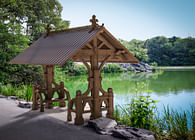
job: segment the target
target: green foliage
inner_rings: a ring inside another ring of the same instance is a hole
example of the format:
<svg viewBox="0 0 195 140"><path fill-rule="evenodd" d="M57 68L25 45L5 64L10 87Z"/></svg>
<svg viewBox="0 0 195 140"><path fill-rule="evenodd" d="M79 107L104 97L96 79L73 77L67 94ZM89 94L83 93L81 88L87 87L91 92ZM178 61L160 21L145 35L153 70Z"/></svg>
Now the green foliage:
<svg viewBox="0 0 195 140"><path fill-rule="evenodd" d="M192 137L191 135L192 139L195 139L195 105L192 105L191 108L191 117L190 115L192 122L192 129L191 133Z"/></svg>
<svg viewBox="0 0 195 140"><path fill-rule="evenodd" d="M134 71L134 68L132 67L128 67L128 69L126 70L130 71Z"/></svg>
<svg viewBox="0 0 195 140"><path fill-rule="evenodd" d="M25 99L28 103L28 101L32 101L32 85L28 86L25 87L24 85L24 89L26 89L25 92Z"/></svg>
<svg viewBox="0 0 195 140"><path fill-rule="evenodd" d="M150 130L154 132L157 139L187 139L185 140L190 139L190 140L195 138L195 107L193 104L191 112L179 112L176 110L170 109L167 105L166 109L164 106L164 111L159 113L156 108L155 103L158 102L153 100L148 96L144 96L141 94L139 94L137 95L131 99L131 103L127 105L123 106L119 105L115 107L114 113L114 117L116 121L120 124L122 124L133 127L144 128ZM136 93L140 93L147 92L144 87L144 84L139 84L135 90Z"/></svg>
<svg viewBox="0 0 195 140"><path fill-rule="evenodd" d="M128 42L128 41L123 40L119 39L120 42L141 61L148 63L156 63L160 66L186 66L195 65L195 38L186 38L182 39L174 36L171 38L167 38L163 36L158 36L153 38L152 38L145 41L136 40L134 39Z"/></svg>
<svg viewBox="0 0 195 140"><path fill-rule="evenodd" d="M73 71L74 67L74 63L70 60L69 60L63 65L62 65L61 69L62 67L62 69L66 74L73 73L74 69Z"/></svg>
<svg viewBox="0 0 195 140"><path fill-rule="evenodd" d="M23 0L1 0L0 4L1 6L1 13L0 11L1 16L1 20L5 23L16 25L17 24L21 26L19 27L23 27L23 32L27 34L25 35L30 35L32 40L36 40L44 31L45 33L45 28L47 24L52 24L54 28L59 29L63 29L68 28L69 24L69 21L62 20L61 16L62 8L62 7L58 0L27 0L29 1Z"/></svg>
<svg viewBox="0 0 195 140"><path fill-rule="evenodd" d="M71 61L67 61L62 67L61 69L65 74L72 75L76 75L74 76L80 75L84 75L88 73L88 71L86 67L84 65L76 64ZM119 64L107 64L103 67L102 72L105 73L117 73L122 72L124 71L122 67L121 68Z"/></svg>
<svg viewBox="0 0 195 140"><path fill-rule="evenodd" d="M83 65L74 65L73 72L74 75L83 75L88 73L88 72L87 68Z"/></svg>
<svg viewBox="0 0 195 140"><path fill-rule="evenodd" d="M126 126L145 128L150 130L154 132L157 139L180 139L178 140L188 139L190 140L195 138L194 124L195 120L194 105L191 113L190 111L188 115L184 110L183 112L179 112L175 110L170 109L169 107L165 108L163 112L159 113L149 113L148 117L145 115L148 114L148 110L146 111L145 107L140 108L140 106L133 105L133 107L129 106L124 107L118 106L120 107L119 109L117 105L115 108L114 115L115 119L118 123L128 125ZM190 114L191 114L191 118L186 117ZM148 119L149 115L152 118ZM145 116L146 118L147 119L143 119ZM132 119L132 115L133 117L133 122ZM133 112L132 114L130 113Z"/></svg>
<svg viewBox="0 0 195 140"><path fill-rule="evenodd" d="M176 111L171 109L167 106L166 109L164 106L164 111L157 117L156 118L156 124L155 122L156 129L154 130L158 136L158 137L163 138L161 137L168 139L189 139L191 130L189 130L188 125L191 120L191 119L186 116L190 114L187 114L185 111L181 112Z"/></svg>
<svg viewBox="0 0 195 140"><path fill-rule="evenodd" d="M121 39L118 40L131 52L131 53L141 61L146 62L148 61L148 57L147 50L148 49L144 48L144 41L133 39L130 41L129 42Z"/></svg>
<svg viewBox="0 0 195 140"><path fill-rule="evenodd" d="M155 115L154 112L156 108L155 104L157 101L152 100L149 95L145 96L142 93L147 90L144 89L146 84L142 83L138 85L139 89L136 88L135 91L137 94L136 96L131 99L131 103L126 105L125 107L118 106L120 107L120 112L118 108L115 109L115 116L116 120L120 123L125 124L129 126L141 128L150 129L153 127L154 115ZM150 92L149 90L148 93Z"/></svg>
<svg viewBox="0 0 195 140"><path fill-rule="evenodd" d="M72 61L67 61L63 66L58 68L58 71L60 71L64 74L70 75L73 76L74 75L75 76L82 75L86 75L88 72L87 68L83 65L73 63Z"/></svg>
<svg viewBox="0 0 195 140"><path fill-rule="evenodd" d="M169 38L165 38L167 37L159 36L161 37L156 37L146 41L145 45L148 50L149 60L149 62L156 62L161 66L179 66L186 65L184 66L191 65L195 65L195 39L193 38L185 38L183 39L175 37Z"/></svg>
<svg viewBox="0 0 195 140"><path fill-rule="evenodd" d="M16 95L16 91L17 91L15 87L13 87L9 84L5 86L2 86L1 93L3 95L8 96L12 96Z"/></svg>
<svg viewBox="0 0 195 140"><path fill-rule="evenodd" d="M31 101L32 99L32 87L31 85L25 86L27 85L13 86L10 84L6 84L8 85L3 85L1 86L1 90L0 94L7 96L16 96L18 98L23 99L27 101Z"/></svg>
<svg viewBox="0 0 195 140"><path fill-rule="evenodd" d="M103 67L102 72L107 73L117 73L125 71L122 69L124 68L119 67L121 66L117 64L107 64Z"/></svg>
<svg viewBox="0 0 195 140"><path fill-rule="evenodd" d="M67 61L62 67L61 69L64 73L65 71L65 74L73 75L77 76L78 75L84 75L88 73L88 71L86 67L84 65L76 64L71 61Z"/></svg>
<svg viewBox="0 0 195 140"><path fill-rule="evenodd" d="M61 19L62 6L60 4L57 0L49 0L51 1L43 0L1 0L0 3L0 44L0 82L4 84L8 84L9 83L14 85L27 84L31 83L33 81L37 80L41 80L40 75L41 70L40 67L24 65L12 65L7 63L26 48L44 32L45 32L45 28L48 23L52 24L52 28L59 29L63 29L68 28L69 22Z"/></svg>
<svg viewBox="0 0 195 140"><path fill-rule="evenodd" d="M132 99L132 101L130 105L129 103L130 110L129 110L131 115L130 119L131 121L131 125L135 127L150 129L153 126L151 126L153 119L154 112L155 106L153 105L155 102L154 100L150 99L150 96L136 96L136 98Z"/></svg>

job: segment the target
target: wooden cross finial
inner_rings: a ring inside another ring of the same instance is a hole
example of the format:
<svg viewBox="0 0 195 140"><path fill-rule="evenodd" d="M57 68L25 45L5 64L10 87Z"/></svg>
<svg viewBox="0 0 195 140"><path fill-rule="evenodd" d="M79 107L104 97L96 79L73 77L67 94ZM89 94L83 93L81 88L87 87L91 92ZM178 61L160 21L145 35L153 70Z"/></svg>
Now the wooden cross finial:
<svg viewBox="0 0 195 140"><path fill-rule="evenodd" d="M47 37L49 34L51 29L50 24L47 24L46 28L44 29L46 29L46 33L45 37Z"/></svg>
<svg viewBox="0 0 195 140"><path fill-rule="evenodd" d="M93 19L90 19L91 24L92 23L91 27L92 26L90 31L89 32L89 33L93 31L93 30L98 28L99 27L100 27L97 23L98 22L98 18L97 20L95 15L93 15L92 18ZM103 23L101 27L103 26L105 25Z"/></svg>
<svg viewBox="0 0 195 140"><path fill-rule="evenodd" d="M94 16L93 14L92 19L90 19L90 21L92 24L92 28L96 28L98 26L97 21L98 23L98 18L97 20L95 14Z"/></svg>

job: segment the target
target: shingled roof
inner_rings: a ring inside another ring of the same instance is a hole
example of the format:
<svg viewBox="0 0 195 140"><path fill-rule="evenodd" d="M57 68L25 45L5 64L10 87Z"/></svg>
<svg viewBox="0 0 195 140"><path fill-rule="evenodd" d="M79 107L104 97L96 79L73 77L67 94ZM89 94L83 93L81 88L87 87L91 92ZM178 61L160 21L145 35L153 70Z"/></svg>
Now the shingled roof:
<svg viewBox="0 0 195 140"><path fill-rule="evenodd" d="M105 56L109 54L114 54L107 62L133 63L139 63L139 61L121 44L107 31L105 27L101 26L95 29L91 30L91 26L82 26L84 27L73 28L59 31L55 31L51 32L46 36L45 34L43 35L29 47L9 62L12 64L23 64L46 65L63 65L67 60L71 60L76 62L80 62L83 59L88 62L90 61L90 50L93 46L92 42L90 42L93 38L98 37L98 42L100 54L99 59L101 62Z"/></svg>

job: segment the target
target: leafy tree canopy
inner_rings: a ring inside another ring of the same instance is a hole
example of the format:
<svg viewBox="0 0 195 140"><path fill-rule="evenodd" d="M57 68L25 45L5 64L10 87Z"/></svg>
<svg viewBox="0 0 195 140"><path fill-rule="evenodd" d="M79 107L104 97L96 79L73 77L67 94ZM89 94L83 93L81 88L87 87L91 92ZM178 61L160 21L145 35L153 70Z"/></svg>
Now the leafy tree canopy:
<svg viewBox="0 0 195 140"><path fill-rule="evenodd" d="M44 32L45 32L45 28L47 24L51 24L53 28L58 29L65 29L69 27L69 21L62 20L61 16L62 8L61 4L56 0L1 0L0 3L0 61L0 82L4 83L4 84L8 83L17 84L25 83L29 83L38 77L40 73L40 68L35 66L23 65L12 65L8 64L8 62L26 48Z"/></svg>
<svg viewBox="0 0 195 140"><path fill-rule="evenodd" d="M156 62L158 65L163 66L190 66L195 65L195 38L188 37L183 39L178 37L172 36L174 37L168 38L167 38L163 36L159 36L152 38L145 41L142 41L134 39L130 41L127 41L120 39L119 40L126 48L136 56L139 60L144 62L151 63Z"/></svg>

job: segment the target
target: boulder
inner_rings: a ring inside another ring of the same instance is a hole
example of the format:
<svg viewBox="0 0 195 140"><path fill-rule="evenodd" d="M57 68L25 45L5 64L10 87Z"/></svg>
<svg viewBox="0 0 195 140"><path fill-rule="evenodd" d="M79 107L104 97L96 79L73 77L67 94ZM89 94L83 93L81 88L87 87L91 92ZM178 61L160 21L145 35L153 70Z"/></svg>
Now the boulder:
<svg viewBox="0 0 195 140"><path fill-rule="evenodd" d="M88 122L88 126L94 128L95 128L96 132L102 134L106 135L110 134L110 135L112 134L112 130L114 130L114 127L118 125L117 124L116 121L108 118L102 117L92 120L89 120Z"/></svg>
<svg viewBox="0 0 195 140"><path fill-rule="evenodd" d="M9 96L8 99L15 100L19 99L18 98L14 96Z"/></svg>
<svg viewBox="0 0 195 140"><path fill-rule="evenodd" d="M155 140L154 133L151 131L144 129L131 127L127 127L123 126L124 127L117 126L112 132L112 136L125 139L128 140Z"/></svg>
<svg viewBox="0 0 195 140"><path fill-rule="evenodd" d="M155 140L154 133L151 131L144 129L139 128L129 127L122 125L117 125L116 121L108 118L101 117L93 120L91 120L89 121L87 126L94 128L97 133L105 135L112 135L112 136L128 140Z"/></svg>
<svg viewBox="0 0 195 140"><path fill-rule="evenodd" d="M0 95L0 98L6 98L6 96L2 95Z"/></svg>
<svg viewBox="0 0 195 140"><path fill-rule="evenodd" d="M19 101L18 106L22 108L31 108L31 103L23 101Z"/></svg>

